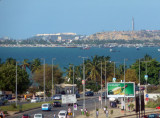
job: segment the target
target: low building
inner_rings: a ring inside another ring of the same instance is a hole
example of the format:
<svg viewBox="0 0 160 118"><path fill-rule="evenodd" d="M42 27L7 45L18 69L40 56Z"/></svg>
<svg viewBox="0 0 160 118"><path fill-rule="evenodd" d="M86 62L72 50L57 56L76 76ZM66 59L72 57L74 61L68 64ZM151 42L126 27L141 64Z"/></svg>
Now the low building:
<svg viewBox="0 0 160 118"><path fill-rule="evenodd" d="M74 89L74 93L78 92L78 89L76 84L56 84L55 87L55 94L73 94L73 87Z"/></svg>

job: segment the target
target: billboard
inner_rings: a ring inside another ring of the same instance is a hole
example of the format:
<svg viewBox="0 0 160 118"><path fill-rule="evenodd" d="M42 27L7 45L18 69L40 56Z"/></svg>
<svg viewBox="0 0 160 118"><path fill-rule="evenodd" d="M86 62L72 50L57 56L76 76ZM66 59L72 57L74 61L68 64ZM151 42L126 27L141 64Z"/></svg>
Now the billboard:
<svg viewBox="0 0 160 118"><path fill-rule="evenodd" d="M62 95L62 104L71 103L76 103L77 102L76 95L77 94L70 94L66 95Z"/></svg>
<svg viewBox="0 0 160 118"><path fill-rule="evenodd" d="M125 95L125 97L134 97L135 95L135 83L133 82L127 82L123 83L117 82L111 82L107 83L107 97L124 97L124 93Z"/></svg>

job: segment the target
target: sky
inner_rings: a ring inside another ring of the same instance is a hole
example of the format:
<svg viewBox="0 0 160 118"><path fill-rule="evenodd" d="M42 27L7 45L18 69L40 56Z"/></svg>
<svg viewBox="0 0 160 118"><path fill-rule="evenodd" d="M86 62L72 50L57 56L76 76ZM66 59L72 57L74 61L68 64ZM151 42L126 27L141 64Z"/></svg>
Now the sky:
<svg viewBox="0 0 160 118"><path fill-rule="evenodd" d="M93 34L97 32L108 31L125 31L132 30L132 17L134 17L135 25L135 30L160 30L160 0L0 0L0 37L5 37L5 36L16 39L23 39L31 37L37 34L61 33L66 32L73 32L78 34L87 35Z"/></svg>

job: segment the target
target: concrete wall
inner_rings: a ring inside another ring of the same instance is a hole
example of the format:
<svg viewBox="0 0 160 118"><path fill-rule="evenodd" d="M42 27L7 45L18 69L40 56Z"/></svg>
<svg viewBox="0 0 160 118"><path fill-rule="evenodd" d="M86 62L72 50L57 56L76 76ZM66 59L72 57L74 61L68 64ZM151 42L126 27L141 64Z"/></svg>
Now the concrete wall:
<svg viewBox="0 0 160 118"><path fill-rule="evenodd" d="M148 97L149 99L153 99L156 100L158 95L160 98L160 93L148 93Z"/></svg>

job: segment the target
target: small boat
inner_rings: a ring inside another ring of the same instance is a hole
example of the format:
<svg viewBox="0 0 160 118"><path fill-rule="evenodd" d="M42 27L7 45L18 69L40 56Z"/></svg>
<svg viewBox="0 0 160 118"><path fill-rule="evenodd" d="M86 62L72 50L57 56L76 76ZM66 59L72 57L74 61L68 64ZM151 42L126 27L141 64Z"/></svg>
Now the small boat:
<svg viewBox="0 0 160 118"><path fill-rule="evenodd" d="M157 50L160 52L160 49Z"/></svg>

